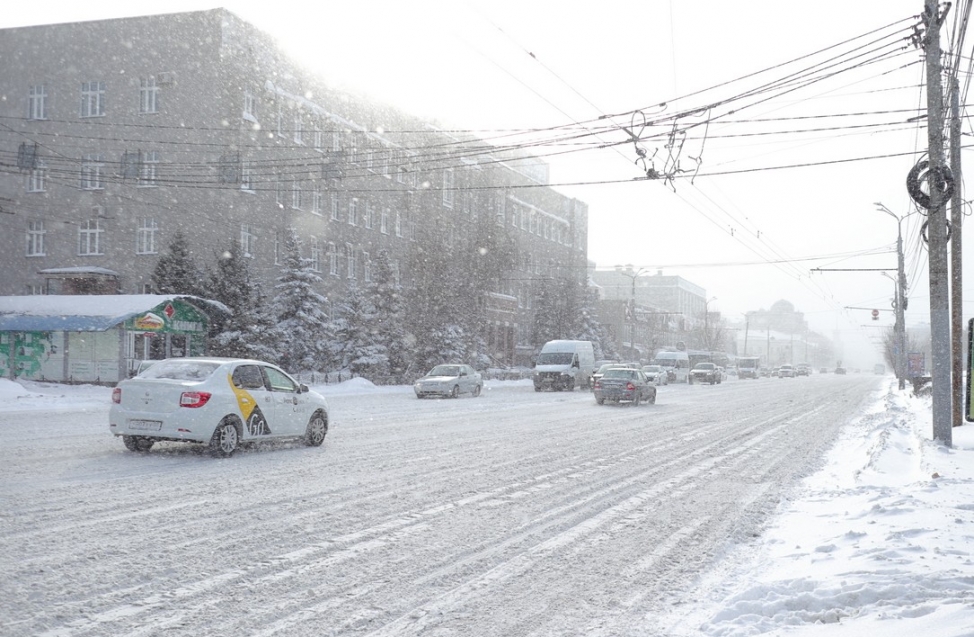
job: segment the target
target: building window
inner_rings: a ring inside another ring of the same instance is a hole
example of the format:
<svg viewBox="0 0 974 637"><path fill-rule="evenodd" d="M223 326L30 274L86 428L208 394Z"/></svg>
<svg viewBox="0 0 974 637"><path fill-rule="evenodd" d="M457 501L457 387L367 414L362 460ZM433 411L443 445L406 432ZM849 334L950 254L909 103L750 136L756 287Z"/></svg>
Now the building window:
<svg viewBox="0 0 974 637"><path fill-rule="evenodd" d="M442 203L444 207L453 209L454 195L454 168L446 168L443 172Z"/></svg>
<svg viewBox="0 0 974 637"><path fill-rule="evenodd" d="M91 117L104 116L105 112L105 84L102 82L84 82L81 86L81 104L80 117Z"/></svg>
<svg viewBox="0 0 974 637"><path fill-rule="evenodd" d="M381 214L380 219L380 232L383 234L388 234L388 225L390 209L388 208L384 208Z"/></svg>
<svg viewBox="0 0 974 637"><path fill-rule="evenodd" d="M82 162L80 187L84 190L98 190L103 189L102 172L104 165L102 155L91 153L84 156Z"/></svg>
<svg viewBox="0 0 974 637"><path fill-rule="evenodd" d="M155 78L150 76L145 78L140 78L140 113L147 114L158 113L158 95L159 89Z"/></svg>
<svg viewBox="0 0 974 637"><path fill-rule="evenodd" d="M277 175L276 182L276 202L280 208L283 206L285 201L285 184L284 179L282 175Z"/></svg>
<svg viewBox="0 0 974 637"><path fill-rule="evenodd" d="M319 125L316 122L313 126L313 149L319 152L324 152L324 134Z"/></svg>
<svg viewBox="0 0 974 637"><path fill-rule="evenodd" d="M363 252L362 256L363 258L363 278L366 283L370 283L372 280L372 266L369 252Z"/></svg>
<svg viewBox="0 0 974 637"><path fill-rule="evenodd" d="M295 110L293 117L293 138L294 142L303 145L303 127L302 114L300 110Z"/></svg>
<svg viewBox="0 0 974 637"><path fill-rule="evenodd" d="M242 224L240 231L240 245L243 256L253 258L255 251L256 236L252 232L250 224Z"/></svg>
<svg viewBox="0 0 974 637"><path fill-rule="evenodd" d="M310 241L310 255L311 269L316 272L320 272L320 247L317 238L311 236Z"/></svg>
<svg viewBox="0 0 974 637"><path fill-rule="evenodd" d="M157 254L157 246L156 241L158 228L156 220L152 218L141 218L136 237L137 241L136 250L136 254Z"/></svg>
<svg viewBox="0 0 974 637"><path fill-rule="evenodd" d="M45 233L44 222L39 220L28 221L28 226L26 239L27 241L26 256L30 257L37 256L45 256L45 248L44 241Z"/></svg>
<svg viewBox="0 0 974 637"><path fill-rule="evenodd" d="M253 183L253 168L251 162L247 161L241 161L241 189L250 192L254 192Z"/></svg>
<svg viewBox="0 0 974 637"><path fill-rule="evenodd" d="M258 98L247 90L244 95L243 119L254 123L258 123Z"/></svg>
<svg viewBox="0 0 974 637"><path fill-rule="evenodd" d="M351 243L346 243L347 272L347 278L352 279L356 278L356 261L354 248Z"/></svg>
<svg viewBox="0 0 974 637"><path fill-rule="evenodd" d="M78 254L83 256L86 255L103 255L102 248L101 236L104 230L100 224L100 219L88 219L79 226L78 245Z"/></svg>
<svg viewBox="0 0 974 637"><path fill-rule="evenodd" d="M46 189L47 165L43 162L37 161L33 169L29 171L27 179L27 192L44 192Z"/></svg>
<svg viewBox="0 0 974 637"><path fill-rule="evenodd" d="M339 267L337 247L333 242L330 242L328 246L329 264L329 273L335 276L339 276Z"/></svg>
<svg viewBox="0 0 974 637"><path fill-rule="evenodd" d="M357 198L352 198L349 203L347 220L349 225L353 225L353 226L357 224L357 205L358 201Z"/></svg>
<svg viewBox="0 0 974 637"><path fill-rule="evenodd" d="M363 222L366 229L373 229L373 213L372 208L369 201L366 201L364 207Z"/></svg>
<svg viewBox="0 0 974 637"><path fill-rule="evenodd" d="M291 208L299 210L302 208L302 191L300 182L296 179L292 181L291 196Z"/></svg>
<svg viewBox="0 0 974 637"><path fill-rule="evenodd" d="M46 85L41 84L29 87L28 110L27 118L31 120L47 120L47 94Z"/></svg>
<svg viewBox="0 0 974 637"><path fill-rule="evenodd" d="M392 261L390 265L392 272L393 279L396 285L400 285L401 281L400 266L398 261Z"/></svg>
<svg viewBox="0 0 974 637"><path fill-rule="evenodd" d="M275 232L274 239L274 265L282 265L282 240L280 232Z"/></svg>
<svg viewBox="0 0 974 637"><path fill-rule="evenodd" d="M395 233L397 237L402 237L402 225L401 214L398 210L395 215Z"/></svg>
<svg viewBox="0 0 974 637"><path fill-rule="evenodd" d="M321 205L322 195L321 190L319 185L315 184L313 188L312 193L311 212L317 215L321 215Z"/></svg>
<svg viewBox="0 0 974 637"><path fill-rule="evenodd" d="M335 221L340 221L340 210L338 194L336 192L332 192L330 196L331 204L331 219Z"/></svg>
<svg viewBox="0 0 974 637"><path fill-rule="evenodd" d="M139 186L149 187L157 185L159 157L158 151L147 151L142 154L139 175Z"/></svg>

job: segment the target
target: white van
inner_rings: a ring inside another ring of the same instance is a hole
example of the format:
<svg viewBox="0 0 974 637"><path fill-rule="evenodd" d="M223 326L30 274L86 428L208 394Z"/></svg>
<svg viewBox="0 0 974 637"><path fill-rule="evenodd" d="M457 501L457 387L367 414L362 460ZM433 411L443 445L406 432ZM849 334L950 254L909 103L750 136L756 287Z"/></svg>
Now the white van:
<svg viewBox="0 0 974 637"><path fill-rule="evenodd" d="M684 351L676 351L660 350L656 355L653 364L659 365L667 371L669 382L685 383L688 382L688 378L690 366L688 353Z"/></svg>
<svg viewBox="0 0 974 637"><path fill-rule="evenodd" d="M555 340L545 344L538 356L532 376L535 391L547 389L572 391L576 386L588 388L594 368L594 345L589 341Z"/></svg>

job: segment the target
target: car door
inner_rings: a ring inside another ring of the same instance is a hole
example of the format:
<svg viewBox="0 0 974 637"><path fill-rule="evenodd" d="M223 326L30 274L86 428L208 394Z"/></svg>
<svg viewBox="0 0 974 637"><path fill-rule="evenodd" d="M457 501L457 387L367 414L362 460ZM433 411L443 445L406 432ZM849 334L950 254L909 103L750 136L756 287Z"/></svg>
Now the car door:
<svg viewBox="0 0 974 637"><path fill-rule="evenodd" d="M255 364L243 364L237 366L232 373L231 380L240 413L244 423L243 438L248 439L266 436L272 433L273 412L274 408L271 393L268 388L265 378L259 366Z"/></svg>
<svg viewBox="0 0 974 637"><path fill-rule="evenodd" d="M476 384L476 380L473 368L467 365L460 366L460 379L461 391L465 393L472 393Z"/></svg>
<svg viewBox="0 0 974 637"><path fill-rule="evenodd" d="M298 383L279 369L265 365L262 370L266 376L274 411L273 423L276 428L274 435L296 435L304 432L307 422L305 415L309 398L307 394L300 393Z"/></svg>

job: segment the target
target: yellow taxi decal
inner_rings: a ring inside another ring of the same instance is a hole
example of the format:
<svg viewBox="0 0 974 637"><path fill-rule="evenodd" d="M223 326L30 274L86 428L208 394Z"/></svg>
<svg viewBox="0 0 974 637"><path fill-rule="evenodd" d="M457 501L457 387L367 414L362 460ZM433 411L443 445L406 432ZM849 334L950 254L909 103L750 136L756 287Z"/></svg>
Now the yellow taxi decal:
<svg viewBox="0 0 974 637"><path fill-rule="evenodd" d="M248 420L251 414L257 406L257 403L253 396L246 390L235 386L232 379L232 375L228 374L227 376L230 387L236 397L239 409L244 421Z"/></svg>

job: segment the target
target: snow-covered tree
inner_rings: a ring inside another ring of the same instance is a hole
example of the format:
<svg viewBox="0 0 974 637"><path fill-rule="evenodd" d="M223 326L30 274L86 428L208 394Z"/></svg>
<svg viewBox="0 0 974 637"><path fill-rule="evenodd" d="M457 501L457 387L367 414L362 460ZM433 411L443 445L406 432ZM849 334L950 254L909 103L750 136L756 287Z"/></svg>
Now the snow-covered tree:
<svg viewBox="0 0 974 637"><path fill-rule="evenodd" d="M311 371L323 368L327 356L329 343L333 340L328 316L324 310L328 300L315 290L322 280L314 270L310 259L302 258L300 252L300 242L292 228L286 235L284 249L284 263L276 283L272 311L281 334L279 360L284 367L294 372Z"/></svg>
<svg viewBox="0 0 974 637"><path fill-rule="evenodd" d="M408 380L405 375L408 368L411 354L403 324L403 294L402 287L397 279L387 252L383 249L377 255L373 263L372 281L367 293L374 307L373 330L372 336L375 343L383 348L386 359L386 380L377 375L372 380L381 382L400 383Z"/></svg>
<svg viewBox="0 0 974 637"><path fill-rule="evenodd" d="M337 342L341 344L341 368L350 370L353 374L371 379L375 377L386 377L388 368L388 361L384 346L375 340L375 308L371 301L359 287L353 283L349 287L344 299L334 307Z"/></svg>
<svg viewBox="0 0 974 637"><path fill-rule="evenodd" d="M258 356L258 351L253 345L252 331L259 311L257 293L252 281L248 259L244 258L238 241L232 239L227 249L218 256L215 269L210 274L208 289L209 297L222 303L230 309L230 315L221 320L211 322L211 337L209 343L209 352L214 355L249 358Z"/></svg>
<svg viewBox="0 0 974 637"><path fill-rule="evenodd" d="M177 230L169 244L167 252L161 255L151 275L152 288L158 294L182 294L202 296L207 296L205 288L205 276L191 256L187 237L182 232Z"/></svg>

